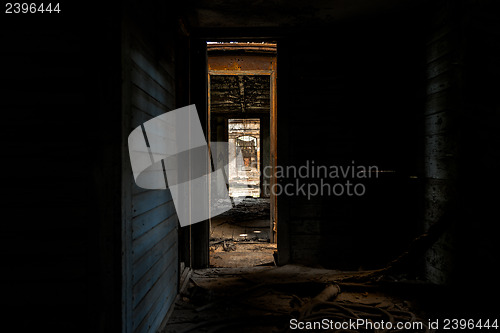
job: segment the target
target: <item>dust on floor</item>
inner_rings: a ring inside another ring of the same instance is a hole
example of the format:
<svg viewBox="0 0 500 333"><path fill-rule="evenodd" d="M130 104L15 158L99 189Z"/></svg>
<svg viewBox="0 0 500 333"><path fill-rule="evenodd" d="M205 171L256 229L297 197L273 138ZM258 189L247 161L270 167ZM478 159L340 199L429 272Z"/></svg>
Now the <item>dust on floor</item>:
<svg viewBox="0 0 500 333"><path fill-rule="evenodd" d="M291 320L296 319L306 321L328 319L338 322L359 318L379 322L426 322L415 305L403 295L397 295L381 290L376 285L341 282L360 274L359 272L345 272L316 268L311 268L293 265L287 265L282 267L221 268L213 268L194 271L187 288L178 298L173 312L165 328L161 333L216 332L291 332ZM338 295L330 295L330 299L325 301L317 297L332 285L341 287ZM421 329L406 330L410 332L425 332L427 328L423 325ZM378 332L372 329L362 329L363 332ZM338 330L314 330L316 331L333 332Z"/></svg>
<svg viewBox="0 0 500 333"><path fill-rule="evenodd" d="M276 244L270 243L269 199L263 198L240 198L239 203L232 209L218 216L211 219L210 240L210 267L248 267L262 265L274 265L274 259L273 254L276 249Z"/></svg>
<svg viewBox="0 0 500 333"><path fill-rule="evenodd" d="M245 242L241 241L237 242L233 241L224 241L210 246L210 267L249 267L263 265L274 265L274 260L273 253L277 249L276 244L260 242Z"/></svg>

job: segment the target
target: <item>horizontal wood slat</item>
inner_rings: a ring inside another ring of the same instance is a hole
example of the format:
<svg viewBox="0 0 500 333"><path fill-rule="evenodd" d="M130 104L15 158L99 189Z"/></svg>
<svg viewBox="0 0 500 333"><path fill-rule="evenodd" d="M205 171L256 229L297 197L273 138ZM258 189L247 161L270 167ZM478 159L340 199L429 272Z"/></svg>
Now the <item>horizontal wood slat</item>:
<svg viewBox="0 0 500 333"><path fill-rule="evenodd" d="M172 261L176 255L176 243L177 231L175 228L149 252L147 256L142 256L149 259L139 261L135 263L133 271L134 272L133 279L134 283L133 292L133 303L135 307L150 290L153 285L167 268L165 263ZM140 275L135 273L141 273L140 269L144 270L148 269L144 274Z"/></svg>
<svg viewBox="0 0 500 333"><path fill-rule="evenodd" d="M150 210L173 199L172 198L169 190L156 190L154 191L150 191L141 193L133 196L132 209L133 217L137 216Z"/></svg>
<svg viewBox="0 0 500 333"><path fill-rule="evenodd" d="M134 184L130 189L131 203L129 238L131 247L128 262L130 266L129 285L127 285L127 299L125 303L130 309L125 313L130 313L130 319L126 324L128 333L155 332L171 307L177 291L178 267L178 220L170 190L152 190L141 188ZM130 32L130 45L128 51L128 64L129 92L129 118L128 126L130 131L140 126L146 122L175 108L175 67L171 55L158 56L158 49L143 39L139 30L133 29ZM173 127L169 132L161 134L175 142L175 130Z"/></svg>
<svg viewBox="0 0 500 333"><path fill-rule="evenodd" d="M133 245L132 258L134 262L140 258L144 255L160 241L172 230L177 227L177 216L172 216L158 224L157 226L146 233L137 239L133 241Z"/></svg>
<svg viewBox="0 0 500 333"><path fill-rule="evenodd" d="M153 228L161 222L175 214L175 207L173 201L168 201L132 219L132 237L134 240L141 236Z"/></svg>

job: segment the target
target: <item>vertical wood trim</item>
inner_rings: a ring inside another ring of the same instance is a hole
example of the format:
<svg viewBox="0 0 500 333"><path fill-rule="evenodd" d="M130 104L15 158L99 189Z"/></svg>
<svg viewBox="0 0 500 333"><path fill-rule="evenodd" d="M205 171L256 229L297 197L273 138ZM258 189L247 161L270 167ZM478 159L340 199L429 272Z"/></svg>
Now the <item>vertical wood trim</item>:
<svg viewBox="0 0 500 333"><path fill-rule="evenodd" d="M208 122L207 126L208 130L208 143L210 146L211 134L211 124L210 83L211 75L268 75L270 79L270 110L269 114L270 118L270 160L272 168L272 175L270 178L270 189L276 182L274 175L277 162L277 88L276 84L277 80L276 63L277 56L269 56L265 58L272 58L271 67L267 69L239 69L235 70L215 69L208 70L207 77L208 88L207 86L208 111L207 114ZM277 239L275 229L275 225L277 225L278 212L277 207L277 198L270 190L270 242L276 243ZM268 61L262 64L268 65Z"/></svg>
<svg viewBox="0 0 500 333"><path fill-rule="evenodd" d="M202 127L205 132L205 138L208 138L207 113L208 113L207 104L207 77L208 73L207 68L207 59L206 42L204 39L192 38L191 43L190 76L190 104L195 104L197 109L199 119ZM209 265L209 219L195 224L191 226L192 238L192 251L193 257L192 268L207 268ZM209 173L208 168L205 172Z"/></svg>
<svg viewBox="0 0 500 333"><path fill-rule="evenodd" d="M207 90L206 88L207 94L207 141L209 154L207 164L207 168L209 171L209 186L208 190L209 202L211 202L212 192L212 177L211 172L216 170L211 170L211 160L212 156L211 143L212 138L211 137L211 79L211 75L208 71L207 76ZM211 228L211 217L208 221L209 227L209 233ZM209 216L211 216L211 205L209 205ZM208 60L207 63L208 65Z"/></svg>
<svg viewBox="0 0 500 333"><path fill-rule="evenodd" d="M276 184L276 179L275 174L277 163L277 88L276 84L277 80L276 75L277 77L276 64L277 57L275 55L272 67L272 72L270 77L271 81L271 95L270 134L270 142L271 164L272 173L270 178L270 199L271 205L270 210L271 214L270 223L270 238L271 243L277 243L278 216L277 197L272 190L274 184Z"/></svg>
<svg viewBox="0 0 500 333"><path fill-rule="evenodd" d="M281 196L275 200L279 206L279 218L277 238L278 261L277 265L285 265L291 261L290 236L289 226L290 220L290 213L291 203L289 197ZM291 83L293 79L290 74L293 69L291 65L291 59L294 51L290 44L289 40L281 39L277 44L277 59L280 54L280 66L276 68L276 80L281 80L276 88L276 102L278 98L278 91L290 93L291 89ZM290 157L289 137L290 121L290 117L283 116L280 120L279 133L277 125L275 129L276 141L276 148L279 153L279 157L282 165L289 163ZM280 110L287 109L291 107L289 99L280 101ZM276 116L278 119L278 110L276 107ZM278 137L285 139L278 141ZM276 183L279 180L275 179Z"/></svg>
<svg viewBox="0 0 500 333"><path fill-rule="evenodd" d="M208 107L208 122L207 126L208 130L208 140L210 145L211 126L210 84L211 75L269 75L270 81L270 143L270 159L272 170L272 175L270 178L270 189L276 182L274 175L277 164L277 55L271 56L265 56L266 61L262 61L262 63L257 65L253 64L253 68L237 69L228 70L225 66L225 62L209 62L209 69L207 75L207 81L208 85L207 89ZM278 217L277 198L270 190L270 240L273 244L277 242L277 238L276 234ZM226 57L227 61L231 61L232 57ZM270 63L267 59L271 59Z"/></svg>

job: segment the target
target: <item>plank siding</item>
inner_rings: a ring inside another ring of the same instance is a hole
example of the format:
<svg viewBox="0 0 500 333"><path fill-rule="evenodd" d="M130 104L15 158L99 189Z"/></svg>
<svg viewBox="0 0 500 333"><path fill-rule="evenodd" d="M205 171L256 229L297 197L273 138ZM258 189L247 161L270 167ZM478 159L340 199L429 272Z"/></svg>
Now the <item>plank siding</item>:
<svg viewBox="0 0 500 333"><path fill-rule="evenodd" d="M156 332L172 305L177 293L178 275L178 221L171 194L168 190L153 190L141 189L134 184L129 190L130 204L130 217L128 223L128 232L126 236L129 240L130 251L126 263L130 270L125 298L129 315L125 320L125 332L135 333L144 332ZM124 49L128 83L128 105L129 123L126 130L130 131L151 119L175 108L175 67L171 53L160 55L152 43L143 37L141 30L135 24L129 24L128 41ZM175 142L175 129L165 134ZM133 184L133 177L129 174L130 180Z"/></svg>
<svg viewBox="0 0 500 333"><path fill-rule="evenodd" d="M133 212L133 217L137 216L160 205L172 200L171 195L169 191L159 191L153 190L134 195L132 204Z"/></svg>
<svg viewBox="0 0 500 333"><path fill-rule="evenodd" d="M155 311L154 304L157 299L159 299L163 301L167 301L170 293L173 289L171 287L171 276L177 276L177 268L171 269L166 268L159 277L155 281L151 286L148 291L134 309L133 323L134 331L148 315ZM176 266L176 260L172 260L166 263L167 265ZM156 304L157 306L160 304Z"/></svg>
<svg viewBox="0 0 500 333"><path fill-rule="evenodd" d="M134 262L147 253L156 243L160 241L171 231L176 228L177 221L173 218L169 218L160 223L154 228L147 233L135 240L133 240L133 249L132 258Z"/></svg>
<svg viewBox="0 0 500 333"><path fill-rule="evenodd" d="M172 249L172 244L169 243L175 240L175 232L172 231L159 242L144 255L135 262L134 261L133 267L134 267L132 279L136 281L140 280L151 268L155 264L162 258L166 255L168 251Z"/></svg>
<svg viewBox="0 0 500 333"><path fill-rule="evenodd" d="M142 309L142 305L146 306L151 303L146 314L136 328L135 332L141 333L146 332L155 332L170 307L174 302L177 291L171 288L172 284L177 284L178 275L177 268L177 264L175 260L172 260L170 264L176 269L166 270L164 274L155 284L141 304L138 305L137 312L140 313Z"/></svg>
<svg viewBox="0 0 500 333"><path fill-rule="evenodd" d="M458 170L457 164L458 148L457 132L458 118L461 112L459 99L461 70L459 65L460 53L457 34L457 26L453 24L449 6L448 8L445 1L441 9L441 13L431 20L432 27L426 46L426 86L427 100L424 113L425 130L424 149L425 200L424 209L424 229L442 220L446 213L451 211L456 197L456 182ZM453 268L450 259L455 251L453 230L447 230L425 255L425 277L434 283L441 284L448 283Z"/></svg>
<svg viewBox="0 0 500 333"><path fill-rule="evenodd" d="M161 104L156 100L140 89L133 89L132 100L132 105L138 109L142 113L151 117L154 117L164 113L166 106ZM137 114L138 117L141 114Z"/></svg>
<svg viewBox="0 0 500 333"><path fill-rule="evenodd" d="M155 256L159 259L153 263L151 267L146 273L136 280L134 275L133 301L134 307L136 307L144 298L155 284L168 268L164 263L171 263L171 261L175 259L175 250L173 245L171 245L166 252L160 252ZM171 241L175 239L176 235L175 231L171 232L171 237L166 237L162 240L167 241ZM148 253L148 255L155 257L153 253Z"/></svg>
<svg viewBox="0 0 500 333"><path fill-rule="evenodd" d="M174 104L173 100L174 98L174 94L168 91L146 73L142 68L137 68L135 65L132 69L132 81L135 86L142 90L151 97L163 105L167 107L168 105L173 106Z"/></svg>
<svg viewBox="0 0 500 333"><path fill-rule="evenodd" d="M132 219L132 238L136 239L153 228L158 224L158 221L162 221L172 216L175 212L174 202L170 200Z"/></svg>

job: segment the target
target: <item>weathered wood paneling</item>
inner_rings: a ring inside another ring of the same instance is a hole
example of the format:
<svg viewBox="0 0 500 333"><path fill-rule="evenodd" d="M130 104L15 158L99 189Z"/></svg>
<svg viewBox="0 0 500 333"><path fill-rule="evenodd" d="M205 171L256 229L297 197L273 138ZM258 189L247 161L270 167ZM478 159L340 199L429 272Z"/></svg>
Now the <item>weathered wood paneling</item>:
<svg viewBox="0 0 500 333"><path fill-rule="evenodd" d="M461 81L460 52L457 26L453 22L453 16L447 3L443 1L438 3L439 13L430 20L430 31L426 48L426 87L427 101L425 107L424 173L426 179L425 184L424 227L427 228L435 223L440 222L442 218L454 210L457 189L455 185L458 172L457 158L458 154L458 119L460 115L460 87ZM425 270L426 278L435 283L447 283L453 269L451 259L455 250L452 231L448 229L425 255Z"/></svg>
<svg viewBox="0 0 500 333"><path fill-rule="evenodd" d="M159 259L164 257L168 251L172 250L172 245L175 244L175 232L170 231L170 233L167 229L166 233L168 233L165 237L161 238L154 247L150 249L143 255L134 262L133 266L134 268L132 278L135 281L139 281L146 272L152 268L154 264L158 262ZM177 221L170 221L170 224L172 224Z"/></svg>
<svg viewBox="0 0 500 333"><path fill-rule="evenodd" d="M153 228L147 233L138 238L133 241L133 249L132 258L134 262L144 255L167 235L171 231L176 228L177 219L169 218L159 223L155 228Z"/></svg>
<svg viewBox="0 0 500 333"><path fill-rule="evenodd" d="M152 229L161 221L165 220L167 218L172 216L175 212L174 202L170 200L144 213L133 218L132 223L132 231L133 239L136 239Z"/></svg>
<svg viewBox="0 0 500 333"><path fill-rule="evenodd" d="M166 191L158 191L154 190L152 191L148 191L135 195L134 194L132 206L133 210L133 215L134 217L144 213L154 208L167 202L172 200L170 192Z"/></svg>
<svg viewBox="0 0 500 333"><path fill-rule="evenodd" d="M125 263L128 267L129 274L126 282L125 301L129 314L125 319L125 332L155 332L170 308L177 293L178 275L178 221L171 194L168 190L146 190L133 185L128 190L130 203L126 237L130 248ZM138 28L130 28L124 48L125 59L124 70L128 72L124 76L129 79L127 100L129 120L128 132L151 119L175 108L175 74L172 54L158 54L159 50L153 46ZM166 136L175 141L175 131L173 127ZM129 181L133 183L133 176L129 174Z"/></svg>

